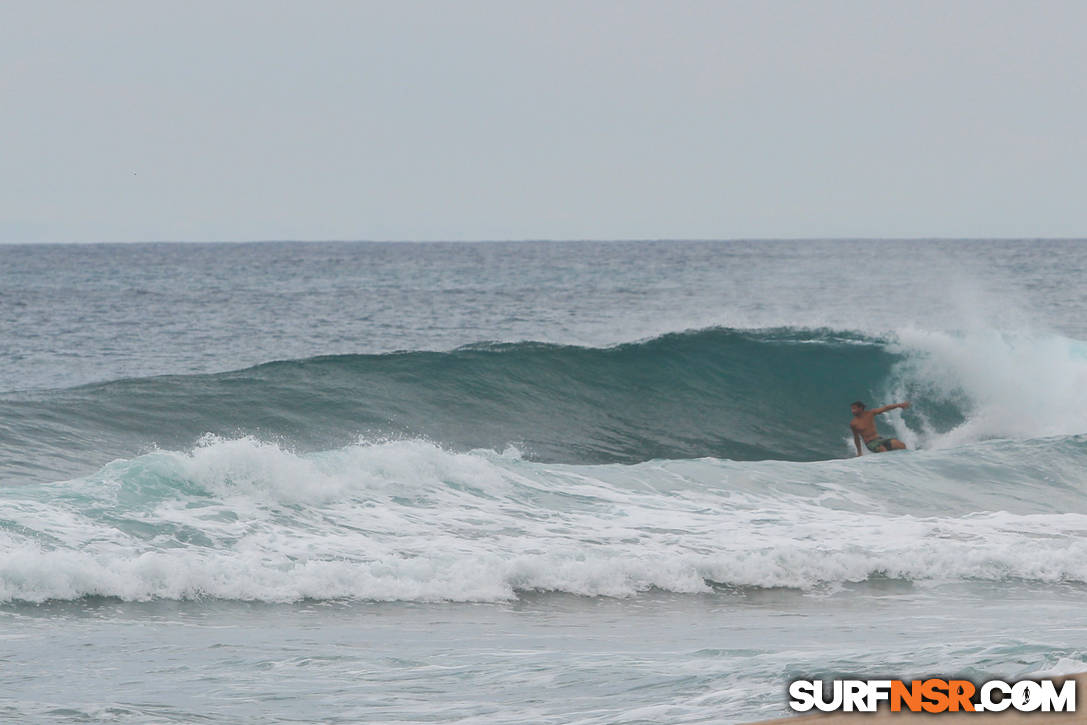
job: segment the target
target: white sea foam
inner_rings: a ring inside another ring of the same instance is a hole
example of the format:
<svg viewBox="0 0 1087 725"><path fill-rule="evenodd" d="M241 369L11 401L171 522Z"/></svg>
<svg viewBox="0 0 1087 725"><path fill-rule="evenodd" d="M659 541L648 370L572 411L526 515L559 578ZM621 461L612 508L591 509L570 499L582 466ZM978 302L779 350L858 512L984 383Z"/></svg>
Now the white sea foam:
<svg viewBox="0 0 1087 725"><path fill-rule="evenodd" d="M0 556L0 599L37 601L103 595L127 599L207 597L275 601L328 599L497 601L531 590L624 597L652 588L688 593L711 591L715 585L820 589L877 575L921 581L1016 578L1049 582L1087 582L1087 511L1082 480L1045 483L1048 499L1022 480L1011 481L1030 490L1008 500L1015 513L987 506L989 489L938 493L969 477L951 455L937 451L816 464L703 460L596 466L548 465L490 452L453 453L419 440L356 446L302 456L273 444L247 439L207 441L188 453L160 452L113 464L85 480L3 491L0 518L6 522ZM1035 471L1053 451L1015 450ZM979 454L977 475L984 475L987 458ZM939 470L954 463L959 466L942 479Z"/></svg>
<svg viewBox="0 0 1087 725"><path fill-rule="evenodd" d="M1010 332L981 328L958 333L910 329L900 331L890 349L905 356L889 384L888 397L898 399L920 394L933 401L951 401L964 412L966 420L949 431L936 432L928 421L920 433L907 429L897 413L891 415L895 432L912 447L948 448L993 438L1029 439L1050 436L1075 435L1087 432L1087 343L1052 334ZM923 421L927 412L917 410Z"/></svg>

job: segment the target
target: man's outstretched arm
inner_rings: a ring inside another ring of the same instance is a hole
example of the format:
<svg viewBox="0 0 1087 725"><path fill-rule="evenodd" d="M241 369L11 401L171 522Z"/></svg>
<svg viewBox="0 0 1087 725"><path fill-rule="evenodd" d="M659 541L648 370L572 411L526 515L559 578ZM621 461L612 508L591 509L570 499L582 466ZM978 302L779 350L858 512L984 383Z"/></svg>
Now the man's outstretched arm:
<svg viewBox="0 0 1087 725"><path fill-rule="evenodd" d="M910 402L908 401L887 405L870 411L874 414L880 414L898 408L906 409L910 407Z"/></svg>

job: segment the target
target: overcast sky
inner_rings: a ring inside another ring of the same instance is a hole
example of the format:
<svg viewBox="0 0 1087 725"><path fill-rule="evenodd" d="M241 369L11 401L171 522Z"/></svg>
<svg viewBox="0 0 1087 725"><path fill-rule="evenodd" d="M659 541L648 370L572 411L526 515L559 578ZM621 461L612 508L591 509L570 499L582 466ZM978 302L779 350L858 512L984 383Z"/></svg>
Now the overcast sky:
<svg viewBox="0 0 1087 725"><path fill-rule="evenodd" d="M848 237L1087 237L1087 2L970 0L747 2L545 0L337 2L48 2L0 0L0 241L351 239L437 240Z"/></svg>

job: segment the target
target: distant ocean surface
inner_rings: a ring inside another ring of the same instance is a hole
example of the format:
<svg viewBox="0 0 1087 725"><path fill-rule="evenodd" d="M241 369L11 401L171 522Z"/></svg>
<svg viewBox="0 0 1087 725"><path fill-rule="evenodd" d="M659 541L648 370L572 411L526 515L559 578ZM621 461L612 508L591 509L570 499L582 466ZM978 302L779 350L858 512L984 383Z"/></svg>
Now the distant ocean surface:
<svg viewBox="0 0 1087 725"><path fill-rule="evenodd" d="M786 684L796 678L957 675L978 679L1087 671L1087 243L1072 241L815 241L749 242L292 243L0 246L0 718L9 722L743 723L787 715ZM912 451L853 458L849 404L858 398L872 406L911 399L913 408L880 416L880 431L903 439Z"/></svg>

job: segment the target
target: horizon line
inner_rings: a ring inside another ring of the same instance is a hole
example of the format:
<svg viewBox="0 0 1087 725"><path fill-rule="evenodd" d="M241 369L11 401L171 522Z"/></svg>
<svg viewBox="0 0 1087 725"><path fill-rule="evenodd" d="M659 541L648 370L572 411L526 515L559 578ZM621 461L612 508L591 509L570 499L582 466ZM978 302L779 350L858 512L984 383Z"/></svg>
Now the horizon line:
<svg viewBox="0 0 1087 725"><path fill-rule="evenodd" d="M580 238L535 238L531 237L512 239L488 238L474 239L355 239L342 238L320 239L288 238L284 239L208 240L159 239L143 240L51 241L0 241L0 246L91 246L179 244L203 245L252 244L445 244L600 243L648 243L671 242L683 243L790 242L870 242L875 241L898 242L984 242L1028 241L1037 242L1062 241L1087 241L1087 236L1046 236L1042 237L1020 236L976 237L936 236L901 236L789 237L665 237L619 238L592 237Z"/></svg>

